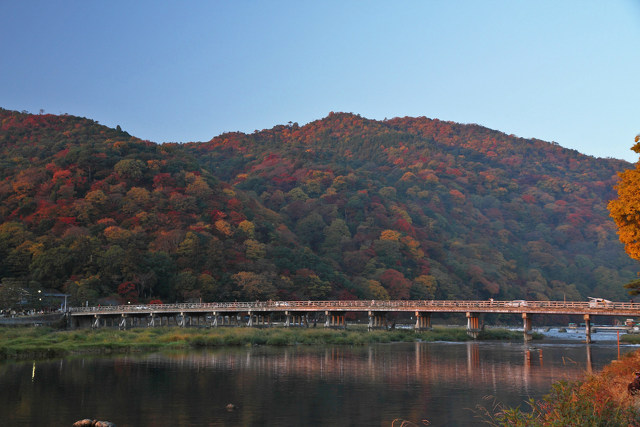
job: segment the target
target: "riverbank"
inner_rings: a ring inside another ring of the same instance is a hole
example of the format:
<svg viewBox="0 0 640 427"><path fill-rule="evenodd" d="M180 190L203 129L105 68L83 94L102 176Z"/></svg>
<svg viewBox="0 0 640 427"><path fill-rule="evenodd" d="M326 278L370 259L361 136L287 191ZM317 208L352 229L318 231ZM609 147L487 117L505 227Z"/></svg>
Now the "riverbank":
<svg viewBox="0 0 640 427"><path fill-rule="evenodd" d="M498 402L493 402L490 408L478 405L476 412L484 424L495 426L568 426L636 426L640 425L640 393L633 395L629 393L628 386L635 377L635 372L640 371L640 350L625 355L619 360L615 360L596 374L587 374L584 380L571 382L560 381L552 385L550 393L540 400L530 400L525 407L506 407Z"/></svg>
<svg viewBox="0 0 640 427"><path fill-rule="evenodd" d="M621 341L626 343L629 344L640 344L640 334L636 333L632 333L634 334L625 334L620 336Z"/></svg>
<svg viewBox="0 0 640 427"><path fill-rule="evenodd" d="M165 350L230 346L268 345L277 346L306 345L360 345L397 342L467 341L472 339L466 334L465 328L435 327L431 330L418 332L408 329L366 331L366 327L351 327L345 330L318 328L209 328L139 328L122 331L110 329L62 331L46 327L0 327L0 359L22 359L63 357L75 354L101 354L139 352L149 352ZM488 329L480 332L478 340L502 340L523 341L522 332L499 329ZM533 334L535 339L543 337L539 334Z"/></svg>

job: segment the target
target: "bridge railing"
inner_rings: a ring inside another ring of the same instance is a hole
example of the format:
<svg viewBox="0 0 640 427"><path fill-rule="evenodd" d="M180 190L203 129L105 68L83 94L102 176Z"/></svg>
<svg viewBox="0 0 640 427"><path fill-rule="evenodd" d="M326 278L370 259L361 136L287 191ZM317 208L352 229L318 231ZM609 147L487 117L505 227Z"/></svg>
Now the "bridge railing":
<svg viewBox="0 0 640 427"><path fill-rule="evenodd" d="M546 309L550 311L566 309L571 309L588 311L597 310L640 310L640 303L623 302L533 301L516 300L510 301L494 301L490 300L474 301L432 300L396 300L392 301L376 300L343 300L339 301L270 301L236 302L189 303L167 304L133 304L110 306L72 307L68 310L73 313L110 312L161 312L186 310L209 311L259 311L272 310L276 311L293 310L312 310L351 309L362 310L369 309L373 310L394 309L414 310L439 308L448 309L466 309L471 311L475 309L510 309L520 312L530 309Z"/></svg>

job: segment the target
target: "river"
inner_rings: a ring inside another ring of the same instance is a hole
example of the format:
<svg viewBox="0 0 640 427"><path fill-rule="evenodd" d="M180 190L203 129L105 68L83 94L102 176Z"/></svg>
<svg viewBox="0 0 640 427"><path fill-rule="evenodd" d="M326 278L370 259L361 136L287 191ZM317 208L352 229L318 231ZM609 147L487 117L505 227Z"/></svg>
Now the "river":
<svg viewBox="0 0 640 427"><path fill-rule="evenodd" d="M3 362L0 366L0 424L4 426L70 426L76 419L89 418L112 421L120 427L208 426L390 426L397 419L409 420L421 426L426 419L433 426L461 426L478 425L476 405L491 407L495 400L511 406L522 405L529 397L539 398L548 392L552 383L562 379L579 379L589 370L597 371L619 356L614 334L593 334L596 342L586 346L580 330L563 334L550 330L548 339L527 344L506 342L424 343L382 344L367 346L223 348L214 350L105 357L76 357L67 359L23 362ZM635 346L621 346L621 353L636 350ZM233 410L227 410L227 404L234 404Z"/></svg>

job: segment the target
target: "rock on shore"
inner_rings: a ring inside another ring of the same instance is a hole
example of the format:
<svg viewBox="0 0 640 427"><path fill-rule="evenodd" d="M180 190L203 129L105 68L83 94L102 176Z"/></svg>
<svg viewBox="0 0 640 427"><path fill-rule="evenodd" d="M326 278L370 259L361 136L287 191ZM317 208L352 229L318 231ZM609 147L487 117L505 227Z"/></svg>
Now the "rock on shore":
<svg viewBox="0 0 640 427"><path fill-rule="evenodd" d="M101 421L88 419L84 419L78 421L73 424L73 427L115 427L117 426L113 423L108 421Z"/></svg>

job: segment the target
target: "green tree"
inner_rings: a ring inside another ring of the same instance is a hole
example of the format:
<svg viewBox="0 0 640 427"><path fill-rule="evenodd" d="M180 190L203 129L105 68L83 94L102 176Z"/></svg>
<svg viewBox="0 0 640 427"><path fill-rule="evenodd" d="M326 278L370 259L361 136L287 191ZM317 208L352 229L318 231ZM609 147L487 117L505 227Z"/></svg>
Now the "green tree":
<svg viewBox="0 0 640 427"><path fill-rule="evenodd" d="M153 272L154 280L149 282L147 287L143 289L142 294L148 297L158 296L163 299L168 300L173 299L174 293L173 287L175 279L177 267L173 259L166 252L148 252L144 254L143 271Z"/></svg>
<svg viewBox="0 0 640 427"><path fill-rule="evenodd" d="M220 301L219 296L219 284L214 277L207 273L203 273L198 276L197 281L197 285L201 293L203 300L207 302Z"/></svg>
<svg viewBox="0 0 640 427"><path fill-rule="evenodd" d="M197 278L191 271L187 270L179 273L178 274L175 281L175 289L177 294L181 301L190 302L188 301L198 302L202 295L200 291L197 287Z"/></svg>
<svg viewBox="0 0 640 427"><path fill-rule="evenodd" d="M3 278L0 284L0 309L5 310L11 310L18 309L19 306L24 297L24 290L21 282L8 278Z"/></svg>
<svg viewBox="0 0 640 427"><path fill-rule="evenodd" d="M324 300L328 298L331 292L332 288L330 283L321 279L316 273L308 269L299 269L292 279L301 299L318 300Z"/></svg>
<svg viewBox="0 0 640 427"><path fill-rule="evenodd" d="M202 264L202 257L204 254L203 246L198 235L193 232L187 232L184 239L180 244L176 252L178 256L178 266L182 268L196 268Z"/></svg>
<svg viewBox="0 0 640 427"><path fill-rule="evenodd" d="M41 253L35 256L29 267L33 278L45 287L60 290L65 282L72 273L75 262L71 249L64 246L60 246L45 250Z"/></svg>
<svg viewBox="0 0 640 427"><path fill-rule="evenodd" d="M246 249L245 252L247 258L251 260L255 260L264 259L266 255L266 245L255 240L251 239L247 239L244 243Z"/></svg>
<svg viewBox="0 0 640 427"><path fill-rule="evenodd" d="M143 176L146 169L146 165L142 161L135 159L125 159L120 161L114 166L114 170L117 174L123 178L128 179L135 181L140 180Z"/></svg>
<svg viewBox="0 0 640 427"><path fill-rule="evenodd" d="M322 246L322 250L328 255L337 260L342 257L342 249L343 245L349 242L351 238L351 234L345 221L339 218L333 220L330 225L325 228L324 231L325 237Z"/></svg>
<svg viewBox="0 0 640 427"><path fill-rule="evenodd" d="M428 275L421 275L414 279L413 283L411 287L410 292L411 299L433 299L437 288L437 285L435 277Z"/></svg>
<svg viewBox="0 0 640 427"><path fill-rule="evenodd" d="M265 275L248 271L241 271L231 276L237 287L236 294L238 298L251 301L258 300L264 300L273 299L276 294L276 289L271 282Z"/></svg>
<svg viewBox="0 0 640 427"><path fill-rule="evenodd" d="M326 225L321 215L317 212L313 212L298 222L295 227L296 233L302 242L307 244L314 249L318 247L324 238L323 232Z"/></svg>

